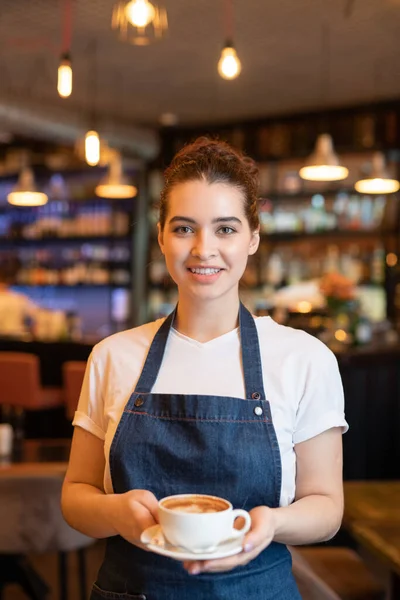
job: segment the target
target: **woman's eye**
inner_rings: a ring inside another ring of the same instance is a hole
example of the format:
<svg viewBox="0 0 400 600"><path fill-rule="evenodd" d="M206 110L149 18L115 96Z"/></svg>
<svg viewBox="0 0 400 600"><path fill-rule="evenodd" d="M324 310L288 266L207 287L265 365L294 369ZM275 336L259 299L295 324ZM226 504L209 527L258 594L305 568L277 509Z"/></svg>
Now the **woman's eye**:
<svg viewBox="0 0 400 600"><path fill-rule="evenodd" d="M187 234L192 232L192 229L188 226L178 226L174 231L175 233L182 234Z"/></svg>
<svg viewBox="0 0 400 600"><path fill-rule="evenodd" d="M235 233L235 231L232 227L226 226L222 227L218 230L218 233L223 233L221 234L228 235L234 233Z"/></svg>

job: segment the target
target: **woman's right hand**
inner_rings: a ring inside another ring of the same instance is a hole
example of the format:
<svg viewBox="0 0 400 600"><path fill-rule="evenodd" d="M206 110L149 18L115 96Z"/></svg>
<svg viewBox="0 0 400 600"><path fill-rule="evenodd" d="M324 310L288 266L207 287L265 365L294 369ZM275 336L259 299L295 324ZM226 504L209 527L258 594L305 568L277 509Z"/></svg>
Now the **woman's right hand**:
<svg viewBox="0 0 400 600"><path fill-rule="evenodd" d="M140 540L140 536L145 529L158 523L158 503L157 499L151 491L140 490L131 490L122 494L116 495L115 499L119 498L115 505L113 520L113 525L118 533L120 535L129 542L138 546L144 547Z"/></svg>

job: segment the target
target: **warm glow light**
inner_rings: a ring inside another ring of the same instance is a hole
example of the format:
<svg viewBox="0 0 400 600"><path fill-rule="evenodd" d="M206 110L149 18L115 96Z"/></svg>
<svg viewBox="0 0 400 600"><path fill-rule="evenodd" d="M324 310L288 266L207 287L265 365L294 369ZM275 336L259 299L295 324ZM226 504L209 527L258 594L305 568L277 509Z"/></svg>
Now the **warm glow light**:
<svg viewBox="0 0 400 600"><path fill-rule="evenodd" d="M400 182L394 179L376 178L371 179L366 179L360 180L355 183L355 188L358 192L368 194L386 194L398 192L400 188Z"/></svg>
<svg viewBox="0 0 400 600"><path fill-rule="evenodd" d="M299 173L301 178L312 181L336 181L344 179L347 177L349 172L347 168L342 166L324 165L309 165L311 166L306 166L300 169Z"/></svg>
<svg viewBox="0 0 400 600"><path fill-rule="evenodd" d="M7 199L8 203L18 206L40 206L44 205L48 202L48 198L46 194L39 192L30 192L28 191L24 192L20 191L16 191L8 194Z"/></svg>
<svg viewBox="0 0 400 600"><path fill-rule="evenodd" d="M398 258L396 254L394 253L388 253L386 257L386 264L390 267L394 267L398 262Z"/></svg>
<svg viewBox="0 0 400 600"><path fill-rule="evenodd" d="M339 164L339 159L334 150L332 137L326 133L318 136L316 141L315 150L308 159L304 167L300 169L299 174L302 179L313 181L338 181L346 178L349 172L347 168Z"/></svg>
<svg viewBox="0 0 400 600"><path fill-rule="evenodd" d="M241 70L241 65L240 61L237 56L236 50L231 46L227 45L222 51L221 57L218 63L218 71L220 76L225 79L230 80L236 78L240 74Z"/></svg>
<svg viewBox="0 0 400 600"><path fill-rule="evenodd" d="M338 329L335 333L335 337L338 341L343 342L345 341L347 337L347 333L343 330L342 329Z"/></svg>
<svg viewBox="0 0 400 600"><path fill-rule="evenodd" d="M48 198L46 194L37 191L34 179L34 175L32 169L26 167L21 170L17 183L11 193L7 194L7 199L8 203L18 206L39 206L44 205L48 202Z"/></svg>
<svg viewBox="0 0 400 600"><path fill-rule="evenodd" d="M66 54L62 56L61 61L58 68L58 78L57 89L58 93L61 97L65 98L70 96L72 92L72 69L71 62L69 56Z"/></svg>
<svg viewBox="0 0 400 600"><path fill-rule="evenodd" d="M301 301L297 304L296 308L299 313L307 313L311 312L312 308L312 304L308 301Z"/></svg>
<svg viewBox="0 0 400 600"><path fill-rule="evenodd" d="M95 192L97 196L111 199L115 199L122 198L120 199L128 198L136 196L137 192L137 188L133 185L115 184L100 184L95 188Z"/></svg>
<svg viewBox="0 0 400 600"><path fill-rule="evenodd" d="M125 13L128 20L134 26L143 28L150 24L153 20L155 16L155 10L152 4L146 0L133 0L127 4L125 8Z"/></svg>
<svg viewBox="0 0 400 600"><path fill-rule="evenodd" d="M114 151L111 156L110 160L108 173L95 188L95 192L97 196L113 199L124 198L130 198L136 196L137 192L137 188L129 183L129 182L124 176L123 171L122 158L120 154Z"/></svg>
<svg viewBox="0 0 400 600"><path fill-rule="evenodd" d="M99 163L100 157L100 141L99 134L95 131L88 131L85 136L85 159L87 163L91 166L95 166Z"/></svg>

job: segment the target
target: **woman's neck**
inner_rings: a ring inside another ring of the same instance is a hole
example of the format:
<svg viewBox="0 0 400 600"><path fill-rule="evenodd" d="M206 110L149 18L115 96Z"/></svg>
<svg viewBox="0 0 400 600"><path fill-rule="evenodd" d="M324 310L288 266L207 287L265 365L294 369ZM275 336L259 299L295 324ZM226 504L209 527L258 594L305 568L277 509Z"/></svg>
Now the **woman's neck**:
<svg viewBox="0 0 400 600"><path fill-rule="evenodd" d="M202 301L180 296L174 326L182 334L195 340L203 343L207 342L233 330L238 326L239 305L240 303L237 294L232 301L218 299L214 301Z"/></svg>

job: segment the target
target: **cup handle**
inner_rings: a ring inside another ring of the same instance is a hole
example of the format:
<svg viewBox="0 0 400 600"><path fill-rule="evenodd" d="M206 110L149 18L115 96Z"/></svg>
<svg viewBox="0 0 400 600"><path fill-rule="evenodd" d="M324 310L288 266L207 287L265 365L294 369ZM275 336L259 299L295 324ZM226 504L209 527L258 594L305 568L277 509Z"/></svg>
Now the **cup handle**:
<svg viewBox="0 0 400 600"><path fill-rule="evenodd" d="M241 509L234 509L232 512L233 524L238 517L242 517L245 522L241 529L237 529L233 527L232 531L231 538L237 538L242 536L250 530L251 524L251 518L250 514L246 511Z"/></svg>

